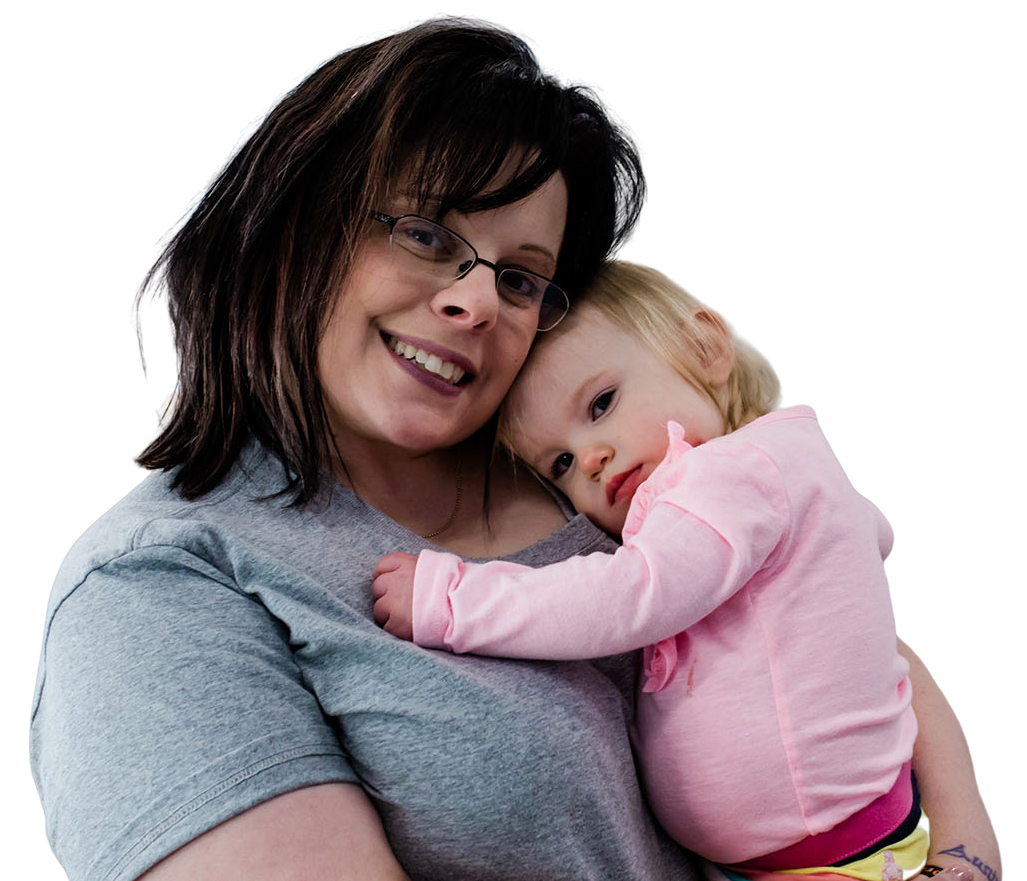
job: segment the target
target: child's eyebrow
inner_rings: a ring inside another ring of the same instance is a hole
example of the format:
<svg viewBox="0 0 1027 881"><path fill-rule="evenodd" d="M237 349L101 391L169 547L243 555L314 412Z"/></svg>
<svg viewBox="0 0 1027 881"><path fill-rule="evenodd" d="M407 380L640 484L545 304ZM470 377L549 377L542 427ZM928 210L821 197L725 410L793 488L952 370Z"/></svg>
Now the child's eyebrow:
<svg viewBox="0 0 1027 881"><path fill-rule="evenodd" d="M573 419L583 410L582 403L588 403L587 399L590 393L592 388L602 380L602 370L598 373L591 373L586 376L572 394L568 398L566 406L566 411L569 417Z"/></svg>
<svg viewBox="0 0 1027 881"><path fill-rule="evenodd" d="M508 443L509 448L515 457L519 460L530 470L541 476L545 477L543 464L553 451L549 439L544 439L540 442L530 442L526 444L520 444ZM522 433L522 437L526 436Z"/></svg>
<svg viewBox="0 0 1027 881"><path fill-rule="evenodd" d="M530 450L514 446L511 448L515 456L527 467L538 474L542 474L541 464L547 456L547 450L544 448L540 449L536 447Z"/></svg>

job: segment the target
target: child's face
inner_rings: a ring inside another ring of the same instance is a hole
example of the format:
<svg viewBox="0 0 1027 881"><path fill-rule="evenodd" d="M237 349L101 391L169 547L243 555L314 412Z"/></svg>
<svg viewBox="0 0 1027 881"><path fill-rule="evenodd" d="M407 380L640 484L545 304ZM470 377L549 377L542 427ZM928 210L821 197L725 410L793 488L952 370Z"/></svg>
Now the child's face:
<svg viewBox="0 0 1027 881"><path fill-rule="evenodd" d="M513 447L522 458L565 493L578 510L613 535L621 532L633 493L661 462L668 446L667 421L673 420L683 424L686 440L694 446L725 433L721 408L704 392L700 391L630 334L625 333L596 310L586 306L575 314L572 329L547 342L515 384L509 401Z"/></svg>

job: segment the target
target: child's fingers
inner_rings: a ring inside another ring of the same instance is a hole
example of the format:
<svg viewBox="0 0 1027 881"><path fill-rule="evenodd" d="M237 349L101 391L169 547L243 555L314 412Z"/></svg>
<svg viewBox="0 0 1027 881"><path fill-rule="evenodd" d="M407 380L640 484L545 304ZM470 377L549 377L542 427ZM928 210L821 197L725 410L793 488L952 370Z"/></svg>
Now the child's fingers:
<svg viewBox="0 0 1027 881"><path fill-rule="evenodd" d="M395 637L409 641L412 640L412 630L408 623L404 621L398 621L395 617L391 617L383 626L386 632Z"/></svg>
<svg viewBox="0 0 1027 881"><path fill-rule="evenodd" d="M407 617L402 614L402 609L396 606L395 598L384 596L374 603L374 619L386 632L396 637L407 640L412 640L412 626Z"/></svg>
<svg viewBox="0 0 1027 881"><path fill-rule="evenodd" d="M409 561L416 562L416 557L410 554L399 552L393 552L380 558L373 570L373 576L393 571L401 567Z"/></svg>
<svg viewBox="0 0 1027 881"><path fill-rule="evenodd" d="M388 603L380 596L373 605L373 614L375 622L383 627L388 623L389 613Z"/></svg>

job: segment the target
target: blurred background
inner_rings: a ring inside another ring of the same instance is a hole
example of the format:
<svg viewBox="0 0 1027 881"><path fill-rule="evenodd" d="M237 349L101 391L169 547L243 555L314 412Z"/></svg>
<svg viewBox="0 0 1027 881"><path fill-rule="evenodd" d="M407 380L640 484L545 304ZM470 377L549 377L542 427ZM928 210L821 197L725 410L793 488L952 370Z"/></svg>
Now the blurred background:
<svg viewBox="0 0 1027 881"><path fill-rule="evenodd" d="M32 460L31 684L45 599L52 573L76 535L127 489L122 452L138 449L153 429L151 405L128 328L127 309L133 291L152 255L151 246L213 169L231 139L306 67L350 42L357 34L145 34L128 36L128 232L124 354L99 356L48 355L30 357ZM744 200L758 182L736 188L736 25L734 12L517 12L476 12L534 36L549 61L567 75L600 85L646 146L651 201L636 241L624 255L661 266L735 321L748 293L736 295L735 192ZM883 508L900 538L889 572L901 635L923 656L951 701L955 690L954 428L955 424L955 361L951 356L781 355L774 349L774 327L747 332L772 356L792 395L816 406L837 453L860 488ZM964 712L963 718L995 825L1001 829L1002 715ZM175 385L174 355L158 314L146 344L151 389L158 398ZM30 877L62 877L46 854L30 784ZM800 248L771 271L778 284L805 285L813 272ZM390 29L429 12L369 12L369 31ZM912 525L923 501L935 503L928 527ZM789 197L808 198L816 182L794 181Z"/></svg>

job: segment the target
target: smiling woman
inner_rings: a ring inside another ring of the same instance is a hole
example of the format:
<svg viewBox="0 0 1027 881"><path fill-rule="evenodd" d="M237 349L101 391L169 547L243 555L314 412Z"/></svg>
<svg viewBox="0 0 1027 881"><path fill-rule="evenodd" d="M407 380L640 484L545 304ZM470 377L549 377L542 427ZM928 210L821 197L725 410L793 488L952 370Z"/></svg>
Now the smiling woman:
<svg viewBox="0 0 1027 881"><path fill-rule="evenodd" d="M437 547L542 562L610 544L606 536L491 456L491 420L542 324L551 324L637 219L644 186L635 149L588 91L562 86L541 72L524 42L497 28L460 20L432 21L333 58L282 100L222 172L166 249L147 282L167 291L179 362L178 386L167 422L139 461L157 472L92 527L68 554L53 593L32 722L34 768L55 851L72 879L351 877L477 878L692 878L691 860L655 826L639 792L628 736L632 658L559 665L452 658L405 647L374 625L370 586L373 561L387 551ZM442 237L453 256L411 263L410 240L433 248Z"/></svg>
<svg viewBox="0 0 1027 881"><path fill-rule="evenodd" d="M357 250L319 345L319 374L324 387L331 428L351 475L361 471L349 464L364 453L380 458L379 446L390 445L406 454L451 447L477 431L494 414L525 358L539 323L541 297L526 307L511 304L498 273L479 256L456 263L472 265L446 279L431 270L431 262L412 267L403 258L408 252L382 235L384 228L373 231ZM468 214L451 210L447 220L473 254L484 255L505 274L532 268L540 275L555 272L567 215L567 187L559 172L528 196L510 205ZM409 206L394 203L389 209L399 213Z"/></svg>
<svg viewBox="0 0 1027 881"><path fill-rule="evenodd" d="M428 22L335 56L280 101L209 187L147 278L149 289L166 291L178 359L177 387L166 421L138 461L155 472L84 534L63 562L49 605L32 721L32 761L52 847L73 881L133 879L436 878L693 879L694 863L656 826L639 790L628 733L633 713L634 657L559 664L447 656L398 642L375 625L370 571L381 554L434 547L538 565L614 545L605 534L491 454L492 415L547 316L565 308L558 291L574 295L636 224L644 189L637 151L590 91L564 86L542 72L525 42L497 27L450 19ZM396 239L410 214L453 237L455 272L412 272ZM939 784L935 800L954 803L951 825L962 833L961 801ZM949 768L962 768L959 751L946 753ZM514 302L528 287L530 306Z"/></svg>

